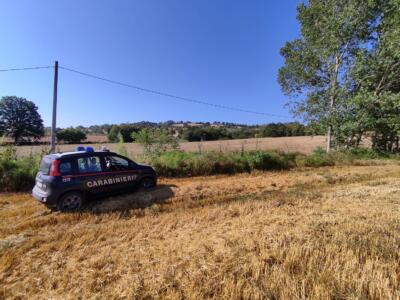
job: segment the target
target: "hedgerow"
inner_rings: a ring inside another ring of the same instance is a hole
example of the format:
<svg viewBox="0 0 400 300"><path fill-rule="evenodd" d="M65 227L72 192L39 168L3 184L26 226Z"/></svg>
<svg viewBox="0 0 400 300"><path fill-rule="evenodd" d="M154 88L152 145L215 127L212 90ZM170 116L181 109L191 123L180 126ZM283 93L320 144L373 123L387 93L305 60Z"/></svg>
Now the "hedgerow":
<svg viewBox="0 0 400 300"><path fill-rule="evenodd" d="M19 157L16 155L16 151L15 147L8 146L0 149L0 192L19 191L25 191L30 189L33 187L36 175L38 171L41 155L37 154L23 157Z"/></svg>
<svg viewBox="0 0 400 300"><path fill-rule="evenodd" d="M288 170L297 167L316 167L354 164L357 160L380 159L399 159L399 155L387 154L368 149L364 149L347 151L335 151L327 154L321 149L317 149L311 155L306 155L295 153L287 153L272 151L224 152L200 152L193 153L176 150L163 152L156 154L145 155L133 158L151 165L156 169L158 176L163 177L178 177L203 176L221 174L232 174L256 171L281 170ZM41 157L45 153L26 156L21 157L16 155L16 148L12 146L0 147L0 192L25 191L32 189L39 166Z"/></svg>

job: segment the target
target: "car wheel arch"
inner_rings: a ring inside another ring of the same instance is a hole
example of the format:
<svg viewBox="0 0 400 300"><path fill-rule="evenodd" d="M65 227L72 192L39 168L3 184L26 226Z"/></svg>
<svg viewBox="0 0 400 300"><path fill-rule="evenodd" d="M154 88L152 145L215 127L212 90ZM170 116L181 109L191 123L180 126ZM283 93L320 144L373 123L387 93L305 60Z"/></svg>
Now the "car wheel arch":
<svg viewBox="0 0 400 300"><path fill-rule="evenodd" d="M152 182L152 186L150 187L152 187L156 186L157 182L157 181L156 177L150 175L146 175L141 178L140 177L139 184L142 188L143 187L143 183L145 180L149 180L149 178Z"/></svg>
<svg viewBox="0 0 400 300"><path fill-rule="evenodd" d="M86 193L84 191L77 189L73 189L64 191L58 196L57 201L57 202L64 196L69 193L79 193L82 197L83 202L85 201L86 197Z"/></svg>

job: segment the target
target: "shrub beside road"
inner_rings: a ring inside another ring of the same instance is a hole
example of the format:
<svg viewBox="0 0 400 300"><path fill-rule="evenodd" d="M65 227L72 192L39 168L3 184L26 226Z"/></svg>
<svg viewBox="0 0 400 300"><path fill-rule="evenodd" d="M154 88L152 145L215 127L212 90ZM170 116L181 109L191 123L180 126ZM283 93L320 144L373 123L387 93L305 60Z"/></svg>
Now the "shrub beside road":
<svg viewBox="0 0 400 300"><path fill-rule="evenodd" d="M321 149L317 148L312 154L306 155L298 153L287 153L275 151L247 151L225 152L212 151L208 152L187 152L175 150L163 152L157 154L137 155L131 158L139 162L144 162L155 167L159 176L164 177L179 177L202 176L221 174L231 174L256 171L281 170L286 170L298 167L315 167L339 165L351 165L356 163L360 160L379 159L398 159L399 156L394 154L384 154L368 149L357 149L349 151L338 151L327 154ZM9 191L28 191L33 187L35 178L42 155L38 153L25 156L20 156L16 155L16 148L12 146L7 146L0 149L0 192Z"/></svg>

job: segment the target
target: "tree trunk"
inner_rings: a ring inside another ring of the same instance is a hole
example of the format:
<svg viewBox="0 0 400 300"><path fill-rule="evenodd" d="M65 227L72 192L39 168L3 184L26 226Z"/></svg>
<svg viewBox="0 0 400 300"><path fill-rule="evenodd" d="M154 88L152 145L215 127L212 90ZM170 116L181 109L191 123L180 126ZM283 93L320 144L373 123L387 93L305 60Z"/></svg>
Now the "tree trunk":
<svg viewBox="0 0 400 300"><path fill-rule="evenodd" d="M327 135L326 140L327 138L326 145L326 152L329 153L331 149L332 135L332 127L333 126L329 125L327 131Z"/></svg>
<svg viewBox="0 0 400 300"><path fill-rule="evenodd" d="M362 138L363 134L364 133L360 132L357 137L355 147L358 148L359 148Z"/></svg>
<svg viewBox="0 0 400 300"><path fill-rule="evenodd" d="M372 134L371 137L372 147L371 145L372 149L376 150L374 149L378 148L376 146L376 134Z"/></svg>
<svg viewBox="0 0 400 300"><path fill-rule="evenodd" d="M335 57L335 63L333 72L332 76L331 85L330 106L329 105L330 118L328 127L327 132L327 138L326 151L328 154L331 150L332 146L332 115L335 109L337 93L338 72L339 70L340 62L340 58L338 53Z"/></svg>

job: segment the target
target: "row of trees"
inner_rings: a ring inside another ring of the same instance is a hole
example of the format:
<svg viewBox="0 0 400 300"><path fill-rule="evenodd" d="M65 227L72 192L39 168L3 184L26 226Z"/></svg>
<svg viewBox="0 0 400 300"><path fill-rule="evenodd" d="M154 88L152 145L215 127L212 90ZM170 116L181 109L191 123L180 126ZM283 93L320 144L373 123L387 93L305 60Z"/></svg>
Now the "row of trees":
<svg viewBox="0 0 400 300"><path fill-rule="evenodd" d="M107 135L110 142L118 142L121 135L124 142L131 142L135 141L134 134L139 132L145 128L153 129L157 128L162 130L163 132L183 140L192 141L206 141L219 140L238 139L260 137L273 137L296 136L302 136L304 135L319 134L312 128L296 122L292 122L290 123L272 123L265 125L250 126L242 125L209 125L203 124L195 126L180 127L168 126L161 126L157 124L150 126L147 124L125 124L112 126Z"/></svg>
<svg viewBox="0 0 400 300"><path fill-rule="evenodd" d="M86 133L83 131L77 128L65 128L67 129L63 129L57 130L56 136L58 141L62 141L66 143L76 144L86 140L87 138Z"/></svg>
<svg viewBox="0 0 400 300"><path fill-rule="evenodd" d="M182 135L182 139L190 141L197 141L233 139L239 139L261 137L274 137L297 136L311 135L313 133L311 129L304 125L296 122L290 123L271 123L266 125L254 126L226 127L214 127L210 126L202 127L192 127L184 129Z"/></svg>
<svg viewBox="0 0 400 300"><path fill-rule="evenodd" d="M110 142L119 142L121 138L124 142L133 142L132 134L140 131L142 127L136 125L128 124L123 124L119 125L113 125L110 129L107 134L107 137Z"/></svg>
<svg viewBox="0 0 400 300"><path fill-rule="evenodd" d="M358 147L363 137L370 136L375 149L390 151L399 151L400 110L400 0L311 0L306 4L302 3L298 7L297 17L301 26L301 37L285 44L281 51L286 63L279 71L279 82L284 92L293 99L289 106L293 113L307 122L317 123L327 131L327 152L334 146L343 147Z"/></svg>
<svg viewBox="0 0 400 300"><path fill-rule="evenodd" d="M156 136L154 129L160 129L163 137L166 135L173 136L178 139L182 139L190 141L232 139L260 137L295 136L308 134L307 127L299 123L273 123L261 126L250 126L230 124L196 124L196 126L177 127L171 120L170 123L152 123L144 122L133 124L125 124L109 126L107 135L110 142L131 142L139 140L142 136L138 133L146 132L146 134ZM37 106L32 102L25 99L13 96L11 97L3 97L0 101L0 134L14 138L16 144L26 143L40 138L44 136L43 120L38 112ZM57 140L66 143L79 143L87 139L85 127L79 126L62 129L57 129ZM104 129L103 125L97 129ZM141 131L144 129L148 131Z"/></svg>

